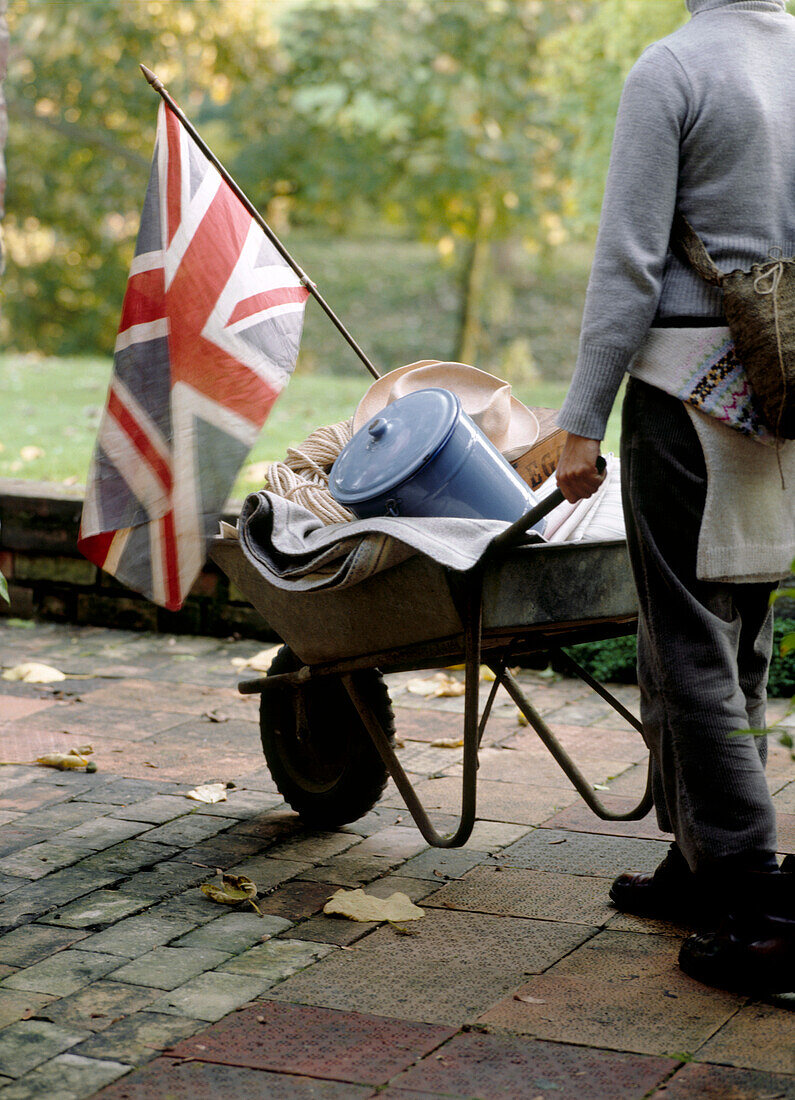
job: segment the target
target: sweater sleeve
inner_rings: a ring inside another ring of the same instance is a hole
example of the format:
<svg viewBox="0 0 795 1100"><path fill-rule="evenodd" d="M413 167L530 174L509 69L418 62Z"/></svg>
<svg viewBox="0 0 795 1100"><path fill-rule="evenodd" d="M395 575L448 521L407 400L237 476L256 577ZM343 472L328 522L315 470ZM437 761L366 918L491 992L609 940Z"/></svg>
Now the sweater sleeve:
<svg viewBox="0 0 795 1100"><path fill-rule="evenodd" d="M629 363L647 333L657 310L676 201L680 139L687 122L689 86L685 72L669 49L659 43L650 47L635 64L625 83L618 112L594 258L586 296L578 356L572 382L558 419L560 427L587 438L602 439L616 393Z"/></svg>

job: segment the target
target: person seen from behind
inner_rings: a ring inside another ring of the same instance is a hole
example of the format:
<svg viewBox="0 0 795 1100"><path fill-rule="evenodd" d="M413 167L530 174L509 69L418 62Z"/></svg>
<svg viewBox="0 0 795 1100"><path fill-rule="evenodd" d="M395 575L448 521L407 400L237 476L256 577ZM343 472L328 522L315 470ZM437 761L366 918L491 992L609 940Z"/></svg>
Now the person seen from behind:
<svg viewBox="0 0 795 1100"><path fill-rule="evenodd" d="M795 256L795 23L783 0L687 0L691 21L645 51L630 72L620 103L594 261L587 294L577 366L558 423L569 432L557 471L558 484L569 502L593 495L602 480L595 466L606 423L624 374L629 373L622 414L622 487L629 551L639 599L638 668L644 736L650 750L654 799L659 827L676 838L654 874L626 873L615 880L610 896L619 910L678 920L696 929L682 944L678 961L685 973L709 985L751 991L795 992L795 856L777 864L776 815L765 777L766 739L738 731L763 728L772 637L771 594L795 557L795 443L775 441L748 389L726 323L721 290L702 280L677 247L674 215L685 215L722 273Z"/></svg>

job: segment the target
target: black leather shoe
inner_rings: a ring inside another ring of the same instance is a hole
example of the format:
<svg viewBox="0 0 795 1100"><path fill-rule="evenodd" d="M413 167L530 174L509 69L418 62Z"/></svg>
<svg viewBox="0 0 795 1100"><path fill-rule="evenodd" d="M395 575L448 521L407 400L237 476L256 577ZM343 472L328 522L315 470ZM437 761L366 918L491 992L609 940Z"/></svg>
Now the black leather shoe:
<svg viewBox="0 0 795 1100"><path fill-rule="evenodd" d="M734 901L729 901L729 910L715 930L690 935L682 945L679 958L680 968L692 978L714 987L751 993L795 993L795 876L791 873L748 873L738 876L734 888ZM793 869L791 860L786 871Z"/></svg>
<svg viewBox="0 0 795 1100"><path fill-rule="evenodd" d="M673 843L664 859L654 872L626 872L617 877L610 888L609 895L614 905L623 912L654 918L697 922L701 917L703 906L698 883L677 846Z"/></svg>

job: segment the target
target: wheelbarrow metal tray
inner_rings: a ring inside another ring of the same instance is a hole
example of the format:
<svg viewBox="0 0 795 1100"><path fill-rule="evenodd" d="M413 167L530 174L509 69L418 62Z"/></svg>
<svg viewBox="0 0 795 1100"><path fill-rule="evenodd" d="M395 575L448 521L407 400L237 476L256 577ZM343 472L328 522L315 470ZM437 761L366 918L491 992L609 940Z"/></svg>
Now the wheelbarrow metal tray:
<svg viewBox="0 0 795 1100"><path fill-rule="evenodd" d="M483 587L483 632L504 631L593 621L633 619L637 613L637 599L625 541L616 540L577 543L537 544L511 550L487 565Z"/></svg>
<svg viewBox="0 0 795 1100"><path fill-rule="evenodd" d="M275 587L248 561L238 541L218 538L211 542L210 556L304 664L315 665L401 650L438 640L462 637L464 626L448 571L421 553L356 585L336 590L297 592ZM534 544L510 550L486 564L483 587L483 632L486 645L490 635L522 634L547 627L558 632L567 624L632 622L638 609L625 543L620 540L572 544Z"/></svg>

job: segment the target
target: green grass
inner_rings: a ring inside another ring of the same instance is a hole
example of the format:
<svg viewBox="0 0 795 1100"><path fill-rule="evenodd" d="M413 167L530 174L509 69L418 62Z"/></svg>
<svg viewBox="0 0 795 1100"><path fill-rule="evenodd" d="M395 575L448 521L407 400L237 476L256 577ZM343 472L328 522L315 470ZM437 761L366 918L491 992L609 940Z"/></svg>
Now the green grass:
<svg viewBox="0 0 795 1100"><path fill-rule="evenodd" d="M110 358L41 358L7 355L0 357L0 391L3 395L2 432L0 436L0 476L84 485L112 366ZM349 418L371 379L363 367L358 377L301 372L301 361L292 380L278 400L235 484L232 496L238 499L262 484L261 473L250 468L258 463L283 457L287 447L298 443L316 427ZM566 383L542 381L521 387L520 394L526 404L558 408L566 392ZM604 449L618 450L618 408L611 419Z"/></svg>
<svg viewBox="0 0 795 1100"><path fill-rule="evenodd" d="M321 239L309 230L294 230L286 243L382 373L422 358L454 359L460 309L461 255L451 264L443 264L434 245L397 238L376 230L370 237ZM481 349L474 365L508 379L524 404L558 408L563 400L576 356L581 312L591 253L587 244L532 257L517 245L496 246L483 311ZM84 484L111 369L110 357L48 357L8 354L0 357L0 391L3 401L0 432L0 477L18 477L79 485ZM310 300L296 374L276 404L232 491L236 499L262 484L261 473L250 468L263 461L281 458L289 445L299 443L314 428L348 418L371 381L369 374L317 305ZM618 450L618 402L605 439L605 450Z"/></svg>

